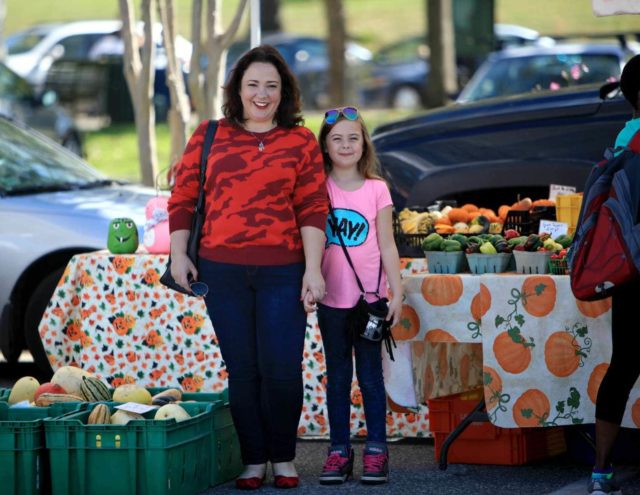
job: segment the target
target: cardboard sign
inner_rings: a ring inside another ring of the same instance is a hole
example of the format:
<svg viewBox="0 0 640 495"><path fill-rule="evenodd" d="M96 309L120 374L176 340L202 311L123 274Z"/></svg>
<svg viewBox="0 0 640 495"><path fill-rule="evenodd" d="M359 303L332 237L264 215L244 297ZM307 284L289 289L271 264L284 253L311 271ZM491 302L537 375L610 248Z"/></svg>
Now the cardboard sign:
<svg viewBox="0 0 640 495"><path fill-rule="evenodd" d="M114 407L116 409L120 409L125 411L134 413L143 414L147 412L158 408L160 406L150 405L146 405L132 402L128 402Z"/></svg>
<svg viewBox="0 0 640 495"><path fill-rule="evenodd" d="M559 236L564 234L566 235L568 231L568 224L563 222L559 222L546 220L541 220L540 223L538 234L545 233L549 233L551 238L555 239Z"/></svg>
<svg viewBox="0 0 640 495"><path fill-rule="evenodd" d="M552 184L551 183L549 193L549 200L555 201L557 196L561 195L570 194L576 194L576 188L572 186L568 186Z"/></svg>

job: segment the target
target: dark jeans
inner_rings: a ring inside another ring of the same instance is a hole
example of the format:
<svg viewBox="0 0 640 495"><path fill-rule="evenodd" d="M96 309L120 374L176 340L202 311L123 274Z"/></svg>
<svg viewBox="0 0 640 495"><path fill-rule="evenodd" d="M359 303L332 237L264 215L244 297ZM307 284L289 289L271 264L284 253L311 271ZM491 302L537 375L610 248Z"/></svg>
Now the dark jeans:
<svg viewBox="0 0 640 495"><path fill-rule="evenodd" d="M381 342L373 342L359 337L355 337L347 330L346 321L349 310L318 305L318 320L322 338L327 370L327 402L330 430L330 438L332 446L350 446L350 420L351 390L353 371L353 350L355 350L356 374L363 400L367 429L367 443L386 443L386 395L384 385L382 366Z"/></svg>
<svg viewBox="0 0 640 495"><path fill-rule="evenodd" d="M637 355L640 348L640 334L637 321L637 313L638 297L640 293L640 279L623 287L613 294L612 305L612 354L609 367L603 379L598 392L596 406L596 418L601 420L620 425L623 417L630 393L640 374L640 360Z"/></svg>
<svg viewBox="0 0 640 495"><path fill-rule="evenodd" d="M243 464L259 464L267 462L286 462L294 459L298 426L303 402L302 360L306 326L306 316L300 297L304 263L272 266L253 266L219 263L200 259L199 279L209 285L209 292L205 301L228 373L230 409L239 438Z"/></svg>

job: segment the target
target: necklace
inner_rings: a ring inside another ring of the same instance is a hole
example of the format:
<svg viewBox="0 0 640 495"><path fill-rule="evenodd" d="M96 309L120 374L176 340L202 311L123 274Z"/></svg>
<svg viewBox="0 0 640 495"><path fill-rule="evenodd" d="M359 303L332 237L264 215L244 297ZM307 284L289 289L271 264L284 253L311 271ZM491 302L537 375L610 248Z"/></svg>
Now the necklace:
<svg viewBox="0 0 640 495"><path fill-rule="evenodd" d="M245 130L253 136L258 142L258 151L263 152L265 148L264 141L264 140L269 132L275 128L277 126L273 125L275 126L273 127L267 131L259 133L263 135L263 136L262 140L257 134L243 126Z"/></svg>
<svg viewBox="0 0 640 495"><path fill-rule="evenodd" d="M261 152L263 152L265 147L264 148L264 143L254 132L250 131L247 129L248 132L255 137L258 142L258 150Z"/></svg>

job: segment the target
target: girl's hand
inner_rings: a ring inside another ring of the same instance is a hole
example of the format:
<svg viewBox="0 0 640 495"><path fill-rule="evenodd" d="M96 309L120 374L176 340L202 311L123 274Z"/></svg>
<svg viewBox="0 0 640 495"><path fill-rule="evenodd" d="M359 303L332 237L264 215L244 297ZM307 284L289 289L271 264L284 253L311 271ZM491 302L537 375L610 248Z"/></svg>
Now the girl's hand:
<svg viewBox="0 0 640 495"><path fill-rule="evenodd" d="M391 325L394 326L399 323L402 307L402 295L399 297L395 296L389 301L388 308L388 314L386 320L391 321Z"/></svg>
<svg viewBox="0 0 640 495"><path fill-rule="evenodd" d="M304 308L307 313L311 313L316 311L317 309L317 305L311 293L312 292L307 292L303 300L303 302Z"/></svg>
<svg viewBox="0 0 640 495"><path fill-rule="evenodd" d="M302 283L301 300L304 301L307 296L309 292L314 302L321 301L325 295L325 282L319 270L309 270L307 269L304 274Z"/></svg>

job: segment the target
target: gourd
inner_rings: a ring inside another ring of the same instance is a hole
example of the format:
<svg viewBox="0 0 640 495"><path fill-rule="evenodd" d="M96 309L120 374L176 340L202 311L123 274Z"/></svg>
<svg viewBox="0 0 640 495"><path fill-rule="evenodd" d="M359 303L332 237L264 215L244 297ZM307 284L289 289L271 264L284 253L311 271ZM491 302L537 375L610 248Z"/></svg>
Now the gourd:
<svg viewBox="0 0 640 495"><path fill-rule="evenodd" d="M111 393L108 387L99 379L95 377L82 376L81 393L88 402L92 402L107 401L111 400Z"/></svg>
<svg viewBox="0 0 640 495"><path fill-rule="evenodd" d="M42 393L35 402L35 405L39 407L43 407L51 405L56 403L69 402L85 402L84 398L76 395L70 394L46 393Z"/></svg>
<svg viewBox="0 0 640 495"><path fill-rule="evenodd" d="M87 420L87 424L110 424L111 420L111 416L108 405L103 404L97 404L93 409Z"/></svg>

